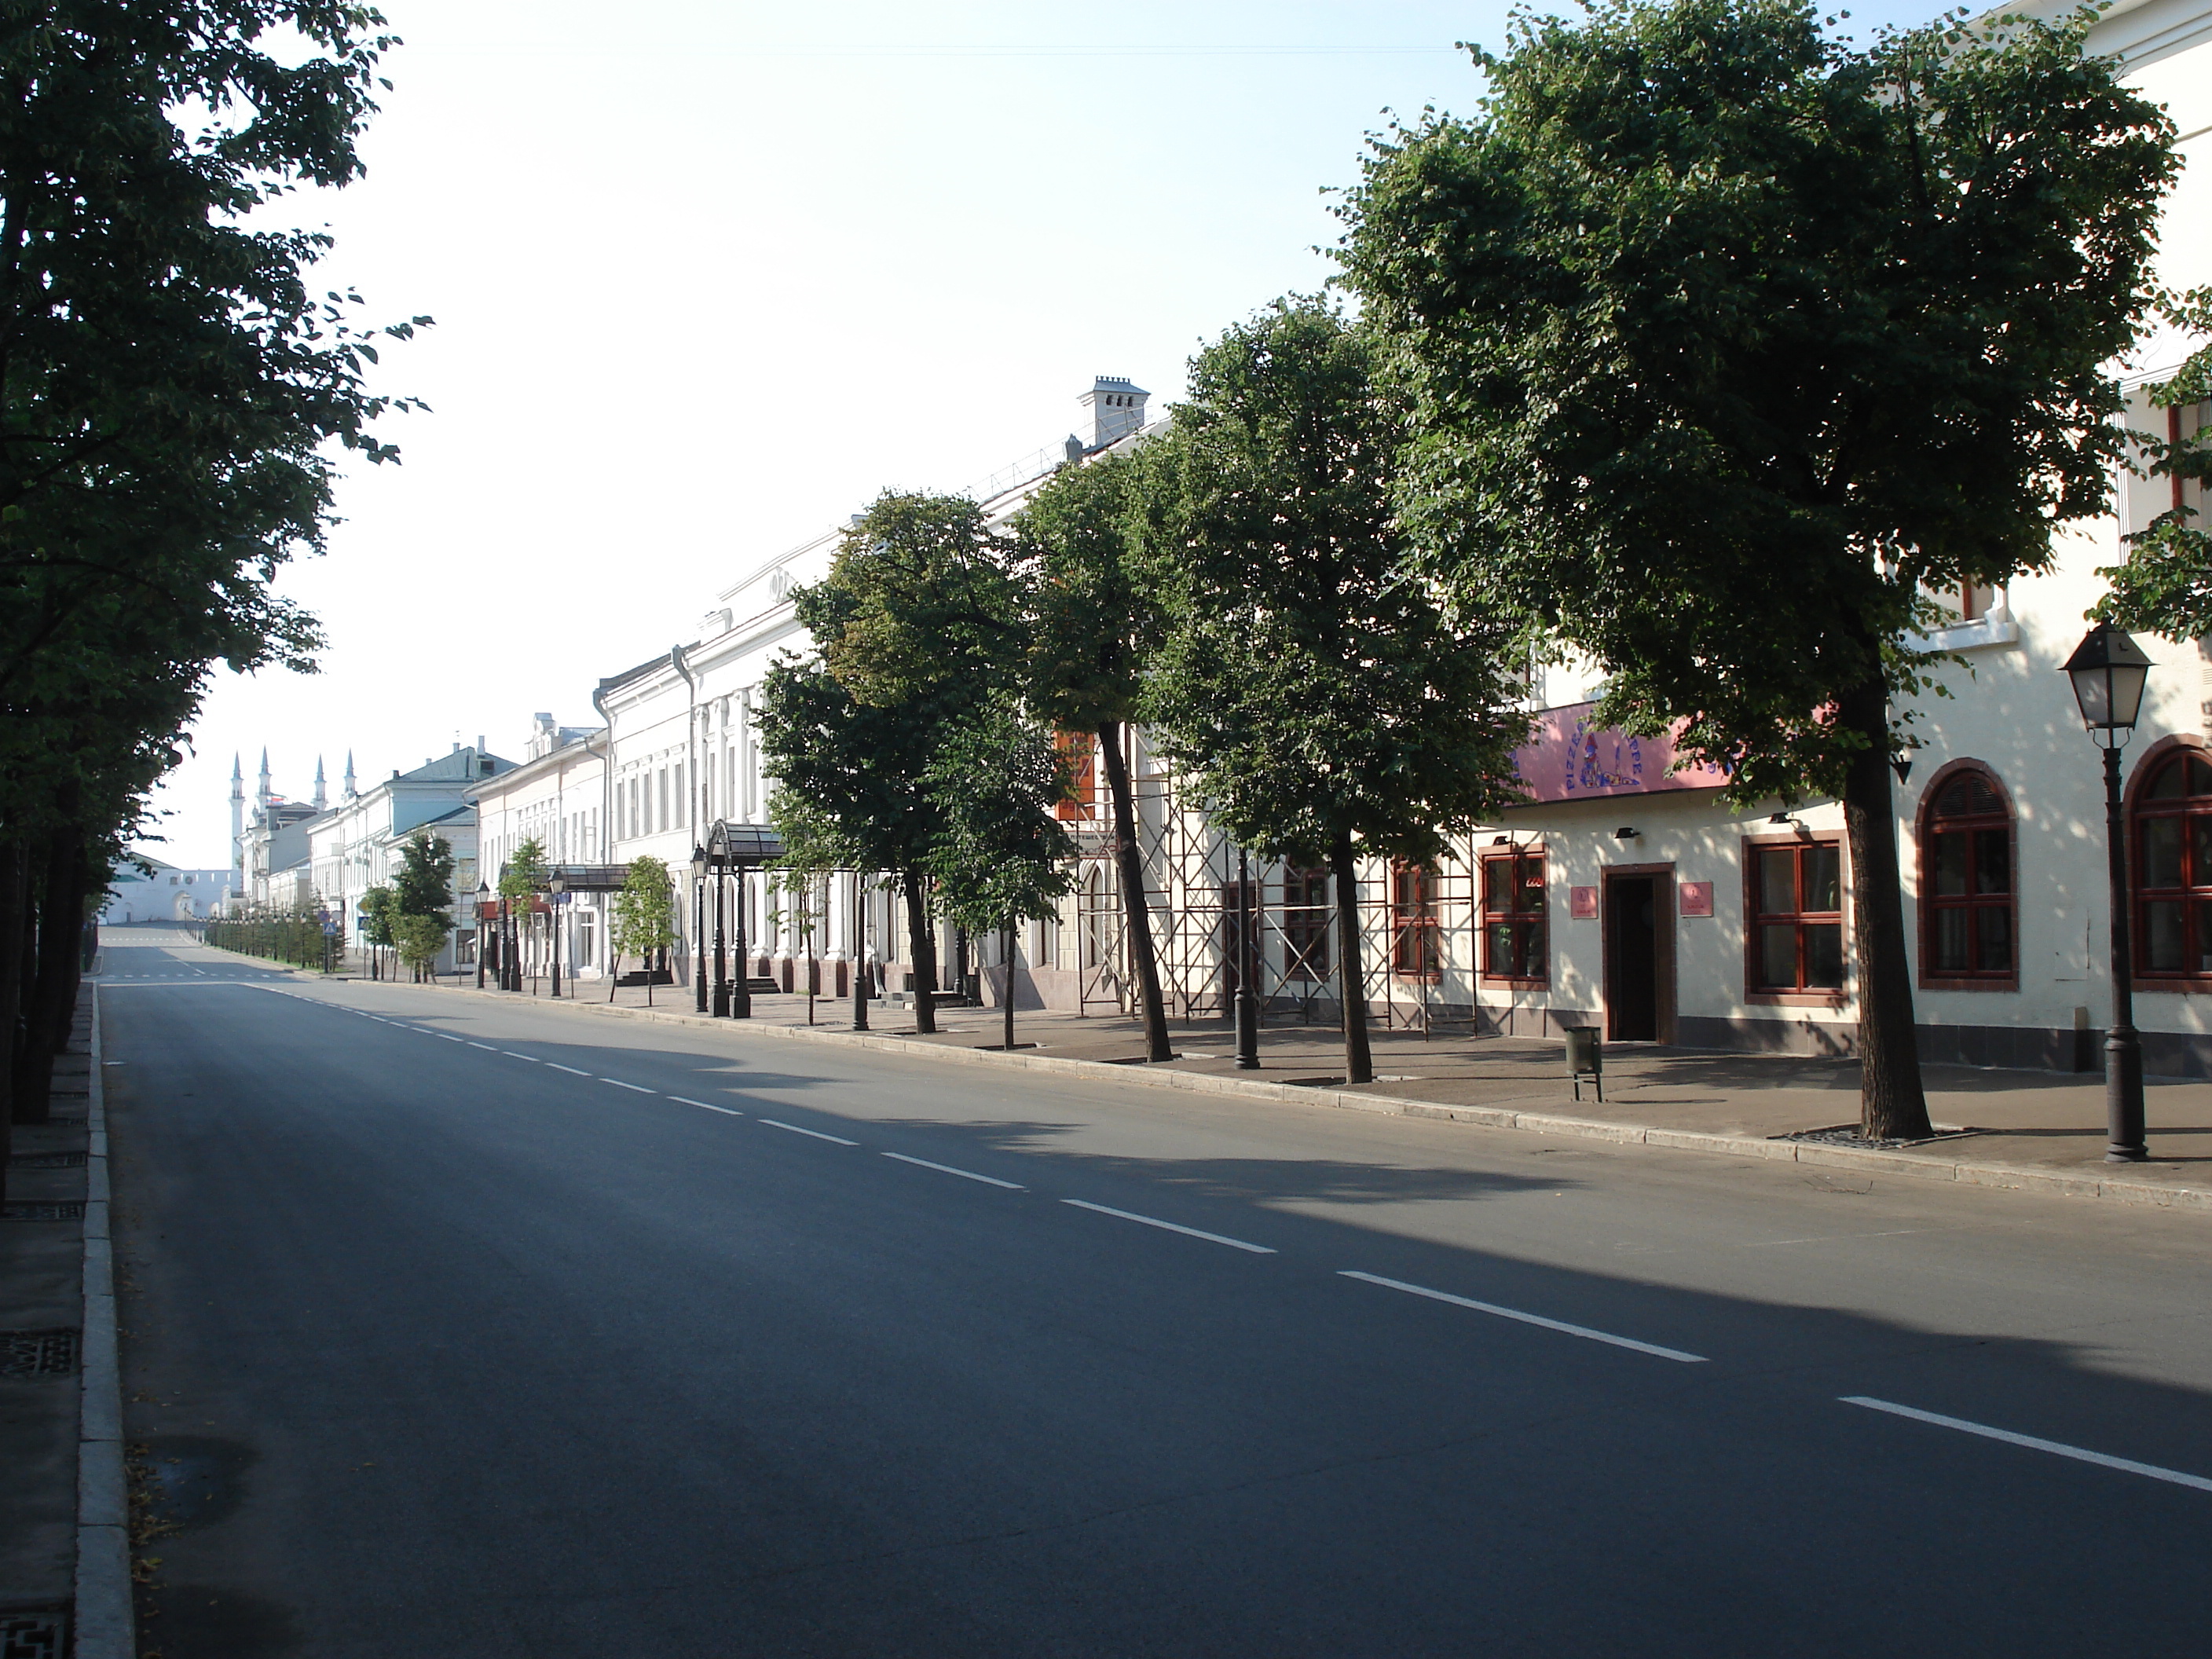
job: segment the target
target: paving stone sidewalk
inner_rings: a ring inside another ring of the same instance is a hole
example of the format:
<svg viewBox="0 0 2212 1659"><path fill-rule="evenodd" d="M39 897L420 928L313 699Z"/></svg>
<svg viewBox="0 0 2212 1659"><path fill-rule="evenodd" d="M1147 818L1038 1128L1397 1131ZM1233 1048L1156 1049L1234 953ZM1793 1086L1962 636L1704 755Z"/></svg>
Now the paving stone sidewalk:
<svg viewBox="0 0 2212 1659"><path fill-rule="evenodd" d="M1893 1152L1805 1146L1782 1138L1856 1121L1860 1079L1856 1061L1720 1053L1636 1044L1607 1046L1604 1102L1585 1083L1577 1101L1559 1041L1383 1030L1372 1033L1376 1082L1352 1091L1341 1088L1341 1038L1332 1026L1273 1024L1263 1031L1260 1071L1237 1070L1233 1031L1218 1020L1172 1024L1179 1059L1159 1069L1145 1065L1141 1030L1133 1019L1018 1012L1016 1038L1037 1059L1099 1061L1188 1073L1191 1085L1296 1084L1324 1102L1564 1133L1562 1121L1620 1138L1741 1153L1754 1141L1768 1154L1815 1163L1851 1163L1911 1175L2212 1209L2212 1082L2154 1079L2147 1080L2149 1163L2107 1165L2102 1076L1929 1065L1923 1070L1936 1124L1974 1132ZM981 1049L999 1042L1000 1011L964 1007L941 1009L938 1035L917 1035L911 1012L871 1005L872 1036L939 1047ZM805 997L757 996L753 1024L794 1029L807 1024ZM697 1020L692 987L656 987L650 1008L657 1018ZM818 998L813 1006L815 1030L823 1036L851 1032L850 1000ZM646 1012L643 988L620 988L611 1006ZM607 987L586 982L579 1005L609 1006Z"/></svg>
<svg viewBox="0 0 2212 1659"><path fill-rule="evenodd" d="M88 1176L90 993L80 1006L67 1051L56 1060L49 1121L14 1125L7 1187L8 1219L0 1222L0 1468L7 1472L0 1497L0 1654L60 1654L78 1564L82 1333L84 1313L84 1212Z"/></svg>

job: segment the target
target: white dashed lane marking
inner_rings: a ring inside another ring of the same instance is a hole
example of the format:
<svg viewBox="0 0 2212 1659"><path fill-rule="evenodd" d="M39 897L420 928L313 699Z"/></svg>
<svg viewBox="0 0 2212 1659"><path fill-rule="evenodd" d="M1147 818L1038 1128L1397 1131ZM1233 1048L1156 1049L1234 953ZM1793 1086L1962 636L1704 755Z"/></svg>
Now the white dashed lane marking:
<svg viewBox="0 0 2212 1659"><path fill-rule="evenodd" d="M1255 1254L1277 1254L1275 1249L1179 1224L1165 1220L1076 1199L1062 1199L1062 1203Z"/></svg>
<svg viewBox="0 0 2212 1659"><path fill-rule="evenodd" d="M846 1146L856 1146L859 1143L855 1141L775 1120L763 1118L757 1121L763 1124Z"/></svg>
<svg viewBox="0 0 2212 1659"><path fill-rule="evenodd" d="M1841 1396L1841 1402L2027 1449L2210 1492L2212 1479L2155 1466L1865 1396Z"/></svg>
<svg viewBox="0 0 2212 1659"><path fill-rule="evenodd" d="M886 1152L882 1156L899 1161L1009 1190L1026 1190L1021 1184L899 1153Z"/></svg>
<svg viewBox="0 0 2212 1659"><path fill-rule="evenodd" d="M1562 1334L1617 1346L1681 1363L1707 1363L1705 1357L1622 1336L1357 1270L1340 1270L1342 1276Z"/></svg>
<svg viewBox="0 0 2212 1659"><path fill-rule="evenodd" d="M671 1095L666 1097L677 1103L730 1115L745 1115L743 1112L725 1107Z"/></svg>
<svg viewBox="0 0 2212 1659"><path fill-rule="evenodd" d="M557 1062L546 1061L543 1063L553 1068L574 1075L588 1078L593 1075L585 1071L562 1065Z"/></svg>
<svg viewBox="0 0 2212 1659"><path fill-rule="evenodd" d="M599 1079L616 1086L638 1092L656 1095L659 1091L611 1078L602 1077Z"/></svg>

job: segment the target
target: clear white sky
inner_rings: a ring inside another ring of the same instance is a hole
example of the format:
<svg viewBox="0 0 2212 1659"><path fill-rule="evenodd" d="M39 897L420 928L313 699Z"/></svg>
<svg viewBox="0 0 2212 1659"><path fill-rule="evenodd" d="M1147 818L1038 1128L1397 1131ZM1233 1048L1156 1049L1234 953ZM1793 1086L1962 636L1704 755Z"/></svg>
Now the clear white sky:
<svg viewBox="0 0 2212 1659"><path fill-rule="evenodd" d="M364 784L483 735L495 752L517 757L533 710L587 724L592 683L688 638L714 592L762 559L843 518L886 485L957 489L1074 429L1093 374L1126 374L1169 402L1199 342L1282 292L1317 289L1332 268L1314 249L1336 234L1321 188L1347 184L1383 109L1471 108L1480 84L1455 40L1503 43L1503 3L1144 0L1082 9L994 0L770 6L744 0L386 0L404 46L386 63L395 86L366 140L367 179L302 208L340 238L325 286L356 283L380 320L428 313L438 326L386 356L382 386L426 398L434 411L390 422L404 464L351 473L329 557L292 568L282 587L322 617L330 639L319 675L222 676L158 804L168 815L153 855L191 867L227 866L231 757L243 753L249 791L264 744L278 793L306 799L320 754L334 794L349 749ZM1879 0L1850 25L1929 15L1925 0Z"/></svg>

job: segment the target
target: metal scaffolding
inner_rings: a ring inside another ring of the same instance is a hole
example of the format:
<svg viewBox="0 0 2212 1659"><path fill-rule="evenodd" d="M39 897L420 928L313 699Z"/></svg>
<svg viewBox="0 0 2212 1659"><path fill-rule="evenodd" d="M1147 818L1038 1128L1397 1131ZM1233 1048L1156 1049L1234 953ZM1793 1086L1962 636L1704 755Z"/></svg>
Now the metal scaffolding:
<svg viewBox="0 0 2212 1659"><path fill-rule="evenodd" d="M1234 1005L1245 906L1239 901L1237 848L1188 803L1176 775L1132 733L1129 759L1137 832L1164 1001L1170 1019L1227 1019ZM1371 1016L1387 1029L1485 1030L1474 992L1480 923L1474 845L1430 872L1368 866L1357 884L1364 982ZM1338 1016L1334 885L1325 872L1251 859L1246 864L1255 936L1255 988L1265 1021L1304 1024L1334 1023ZM1135 1012L1137 993L1119 872L1113 856L1110 814L1102 792L1067 825L1079 848L1076 888L1058 939L1058 966L1076 970L1080 1012Z"/></svg>

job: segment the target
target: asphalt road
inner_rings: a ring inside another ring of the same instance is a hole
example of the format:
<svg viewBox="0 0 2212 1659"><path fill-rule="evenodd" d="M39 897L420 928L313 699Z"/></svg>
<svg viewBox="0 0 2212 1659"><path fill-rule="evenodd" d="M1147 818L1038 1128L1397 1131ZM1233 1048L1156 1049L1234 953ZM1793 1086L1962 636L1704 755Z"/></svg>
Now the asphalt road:
<svg viewBox="0 0 2212 1659"><path fill-rule="evenodd" d="M125 1282L127 1408L164 1516L144 1644L168 1659L312 1656L2177 1654L2207 1650L2206 1553L2212 1541L2212 1218L2002 1194L952 1066L745 1034L692 1031L412 987L299 979L143 934L110 935L100 992Z"/></svg>

